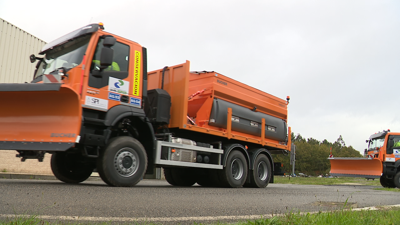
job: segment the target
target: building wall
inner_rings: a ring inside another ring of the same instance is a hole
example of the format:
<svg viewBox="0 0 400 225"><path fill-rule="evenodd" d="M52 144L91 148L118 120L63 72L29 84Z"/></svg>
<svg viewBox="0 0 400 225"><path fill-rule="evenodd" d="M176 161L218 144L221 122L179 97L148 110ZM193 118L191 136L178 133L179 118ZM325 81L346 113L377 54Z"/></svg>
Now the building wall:
<svg viewBox="0 0 400 225"><path fill-rule="evenodd" d="M35 69L36 63L30 63L29 56L32 54L37 54L46 43L38 38L28 33L8 22L0 18L0 83L15 83L28 82L32 80L33 74Z"/></svg>
<svg viewBox="0 0 400 225"><path fill-rule="evenodd" d="M35 69L36 63L31 63L28 57L32 54L37 54L46 43L38 38L28 33L8 22L0 18L0 83L20 83L32 81L33 74ZM18 153L15 151L0 151L0 174L3 172L35 174L51 174L49 158L50 160L50 155L46 154L44 162L38 162L38 160L29 159L25 162L21 162L20 159L14 156ZM4 110L4 106L0 106L0 110Z"/></svg>

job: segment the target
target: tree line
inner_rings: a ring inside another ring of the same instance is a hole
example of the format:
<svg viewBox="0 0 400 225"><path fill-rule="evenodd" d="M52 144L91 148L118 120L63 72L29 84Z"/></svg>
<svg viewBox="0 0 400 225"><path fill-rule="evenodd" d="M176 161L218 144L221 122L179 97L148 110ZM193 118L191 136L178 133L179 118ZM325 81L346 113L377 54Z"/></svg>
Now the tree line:
<svg viewBox="0 0 400 225"><path fill-rule="evenodd" d="M355 150L352 146L346 146L345 142L340 134L339 138L333 143L326 140L320 141L313 138L304 139L300 134L295 135L293 132L292 134L292 144L296 145L296 149L295 174L302 173L315 176L328 174L330 170L330 163L328 159L329 155L332 153L334 157L362 157L359 151ZM290 165L290 155L274 155L274 162L279 162L283 163L283 167L286 174L291 174L292 170L292 165Z"/></svg>

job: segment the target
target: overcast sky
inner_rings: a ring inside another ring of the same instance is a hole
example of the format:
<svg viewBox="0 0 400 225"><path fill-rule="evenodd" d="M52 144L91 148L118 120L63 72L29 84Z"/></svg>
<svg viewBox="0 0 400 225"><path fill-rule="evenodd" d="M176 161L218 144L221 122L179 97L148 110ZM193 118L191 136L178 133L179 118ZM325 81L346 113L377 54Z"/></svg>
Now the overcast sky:
<svg viewBox="0 0 400 225"><path fill-rule="evenodd" d="M71 31L90 23L104 22L105 30L137 42L148 49L149 71L182 63L186 60L191 60L191 70L204 70L215 71L281 98L291 97L288 122L295 134L300 133L303 137L334 142L341 134L347 146L352 146L362 153L366 146L365 140L373 133L386 129L400 132L400 104L399 100L400 86L400 1L337 0L333 1L325 0L312 1L288 0L271 1L261 0L205 0L199 1L177 0L164 0L62 1L47 0L41 1L0 0L0 17L39 38L49 42Z"/></svg>

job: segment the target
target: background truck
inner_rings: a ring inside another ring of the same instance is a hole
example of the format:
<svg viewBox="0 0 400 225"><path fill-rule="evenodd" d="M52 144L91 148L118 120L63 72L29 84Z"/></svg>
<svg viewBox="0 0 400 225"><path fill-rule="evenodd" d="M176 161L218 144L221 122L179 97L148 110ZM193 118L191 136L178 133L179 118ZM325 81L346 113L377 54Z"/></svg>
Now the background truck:
<svg viewBox="0 0 400 225"><path fill-rule="evenodd" d="M333 156L329 157L331 168L330 174L334 176L361 177L370 178L379 178L382 186L391 188L395 187L400 188L400 133L391 132L389 130L377 133L370 136L369 140L367 140L368 145L368 149L365 149L364 158L334 158Z"/></svg>
<svg viewBox="0 0 400 225"><path fill-rule="evenodd" d="M234 80L214 71L190 72L190 61L147 73L147 50L137 43L104 31L103 23L88 25L63 36L44 46L40 53L41 57L31 55L30 60L37 63L32 82L23 84L9 83L0 85L0 150L16 150L22 161L33 158L42 161L45 153L51 153L51 169L58 179L67 183L78 183L86 180L96 170L104 182L112 186L134 186L145 176L160 177L159 168L164 168L165 178L171 185L190 186L196 183L205 186L216 186L237 187L248 186L264 188L273 180L274 164L272 154L288 153L291 145L290 129L287 125L287 107L289 99L283 100Z"/></svg>

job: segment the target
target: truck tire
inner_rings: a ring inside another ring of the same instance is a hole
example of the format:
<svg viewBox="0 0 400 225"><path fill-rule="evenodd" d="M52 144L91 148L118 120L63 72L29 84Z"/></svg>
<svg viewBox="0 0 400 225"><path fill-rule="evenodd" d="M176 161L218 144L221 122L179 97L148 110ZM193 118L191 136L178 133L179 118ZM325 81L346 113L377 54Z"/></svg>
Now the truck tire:
<svg viewBox="0 0 400 225"><path fill-rule="evenodd" d="M172 173L172 168L163 168L164 172L164 176L167 182L171 185L175 186L178 184L174 181Z"/></svg>
<svg viewBox="0 0 400 225"><path fill-rule="evenodd" d="M381 176L380 178L380 182L383 187L390 188L395 188L396 186L395 187L394 181L393 179L389 179L384 176Z"/></svg>
<svg viewBox="0 0 400 225"><path fill-rule="evenodd" d="M218 175L218 171L213 169L202 169L197 175L197 182L200 186L207 187L220 187L221 185L219 181Z"/></svg>
<svg viewBox="0 0 400 225"><path fill-rule="evenodd" d="M249 175L250 177L250 186L252 187L261 188L265 188L269 183L272 175L271 164L267 156L263 154L259 154L255 160L254 163L254 170L251 170Z"/></svg>
<svg viewBox="0 0 400 225"><path fill-rule="evenodd" d="M94 167L84 161L80 155L74 154L68 154L65 152L57 152L52 154L51 161L51 168L54 175L57 179L66 183L79 183L84 181L89 178L93 171Z"/></svg>
<svg viewBox="0 0 400 225"><path fill-rule="evenodd" d="M191 186L196 183L196 175L192 169L188 168L164 168L164 176L168 183L174 186L187 186L185 187Z"/></svg>
<svg viewBox="0 0 400 225"><path fill-rule="evenodd" d="M245 157L240 151L236 150L232 150L228 156L227 159L226 163L226 167L222 170L218 171L219 172L219 176L221 183L221 185L227 187L238 188L243 186L247 178L248 172L248 165Z"/></svg>
<svg viewBox="0 0 400 225"><path fill-rule="evenodd" d="M398 188L400 188L400 171L398 171L394 177L393 182L394 180L394 185Z"/></svg>
<svg viewBox="0 0 400 225"><path fill-rule="evenodd" d="M134 186L143 178L147 168L147 155L143 146L139 141L131 137L125 136L117 137L111 139L98 159L97 164L97 169L100 176L104 182L111 186L128 187Z"/></svg>

